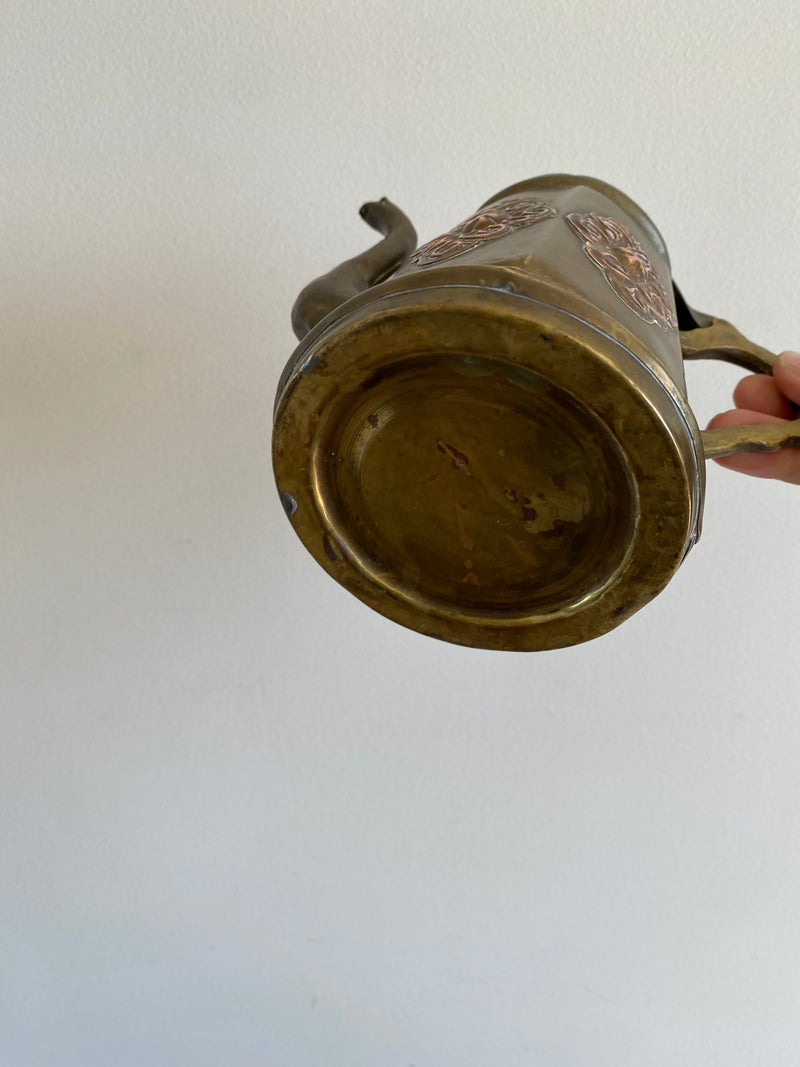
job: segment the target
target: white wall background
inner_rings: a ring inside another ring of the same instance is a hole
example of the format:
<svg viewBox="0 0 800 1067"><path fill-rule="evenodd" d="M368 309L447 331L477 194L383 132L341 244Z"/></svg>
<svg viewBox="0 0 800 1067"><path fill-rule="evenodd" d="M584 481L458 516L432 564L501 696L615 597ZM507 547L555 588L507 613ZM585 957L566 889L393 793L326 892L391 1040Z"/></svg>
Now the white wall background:
<svg viewBox="0 0 800 1067"><path fill-rule="evenodd" d="M407 210L427 240L511 181L560 169L616 183L648 209L666 236L679 282L694 305L727 317L773 351L799 345L800 15L793 0L636 2L493 0L139 2L4 0L0 13L0 481L0 656L0 1063L5 1067L323 1067L746 1067L800 1063L800 489L710 470L704 539L654 605L605 638L572 650L531 656L470 651L430 641L374 615L329 580L296 541L274 494L269 463L270 408L278 375L293 346L288 309L301 285L373 239L356 214L360 202L387 194ZM701 423L728 404L736 370L710 365L688 378Z"/></svg>

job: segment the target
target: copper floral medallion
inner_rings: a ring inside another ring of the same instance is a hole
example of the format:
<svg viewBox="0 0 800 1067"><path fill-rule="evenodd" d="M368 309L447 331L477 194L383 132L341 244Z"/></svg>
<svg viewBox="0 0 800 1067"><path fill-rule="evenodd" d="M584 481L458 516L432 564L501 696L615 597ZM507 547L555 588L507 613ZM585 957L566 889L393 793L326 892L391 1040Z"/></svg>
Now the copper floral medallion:
<svg viewBox="0 0 800 1067"><path fill-rule="evenodd" d="M583 240L586 253L602 272L610 285L627 306L646 322L656 324L664 330L677 329L677 320L666 293L648 257L633 235L626 227L616 220L591 213L585 214L572 213L566 216L568 224Z"/></svg>
<svg viewBox="0 0 800 1067"><path fill-rule="evenodd" d="M524 198L507 198L482 209L448 232L423 245L411 254L410 262L418 266L423 266L459 255L472 249L486 241L512 233L517 230L558 215L556 209L540 201Z"/></svg>

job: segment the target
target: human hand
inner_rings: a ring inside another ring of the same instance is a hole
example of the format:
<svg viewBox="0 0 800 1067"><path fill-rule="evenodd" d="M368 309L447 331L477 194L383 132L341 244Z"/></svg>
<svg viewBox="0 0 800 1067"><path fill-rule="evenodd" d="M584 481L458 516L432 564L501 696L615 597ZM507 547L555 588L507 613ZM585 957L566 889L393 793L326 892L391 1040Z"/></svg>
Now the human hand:
<svg viewBox="0 0 800 1067"><path fill-rule="evenodd" d="M717 415L709 423L709 429L755 424L762 424L797 418L797 413L792 405L800 405L800 353L784 352L776 360L772 375L751 375L739 382L732 396L737 408ZM776 479L800 485L800 448L789 447L775 453L740 453L715 460L730 469L758 477Z"/></svg>

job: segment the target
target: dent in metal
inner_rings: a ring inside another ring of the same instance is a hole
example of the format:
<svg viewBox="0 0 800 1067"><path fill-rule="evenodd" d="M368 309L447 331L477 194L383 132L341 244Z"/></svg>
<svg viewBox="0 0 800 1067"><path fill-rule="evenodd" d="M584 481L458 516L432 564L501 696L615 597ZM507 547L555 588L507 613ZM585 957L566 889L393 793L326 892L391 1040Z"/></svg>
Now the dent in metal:
<svg viewBox="0 0 800 1067"><path fill-rule="evenodd" d="M281 502L287 516L290 518L294 515L297 510L298 506L297 502L293 496L287 492L283 492L281 495Z"/></svg>

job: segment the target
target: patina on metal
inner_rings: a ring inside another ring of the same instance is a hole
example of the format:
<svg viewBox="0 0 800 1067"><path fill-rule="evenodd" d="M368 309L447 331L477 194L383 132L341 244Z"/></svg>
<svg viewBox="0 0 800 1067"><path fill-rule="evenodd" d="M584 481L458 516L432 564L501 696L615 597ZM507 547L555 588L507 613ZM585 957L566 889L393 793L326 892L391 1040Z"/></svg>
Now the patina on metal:
<svg viewBox="0 0 800 1067"><path fill-rule="evenodd" d="M429 636L473 647L514 650L554 649L598 637L631 616L662 590L700 534L706 457L800 444L800 421L700 432L687 400L683 358L724 358L756 371L769 371L774 358L723 321L692 311L672 284L667 246L648 216L621 191L592 178L553 175L522 182L500 192L464 222L414 251L417 236L404 214L386 200L365 206L361 214L386 236L378 245L305 288L292 319L301 342L283 372L276 401L273 442L274 473L286 513L305 546L332 577L382 615Z"/></svg>

